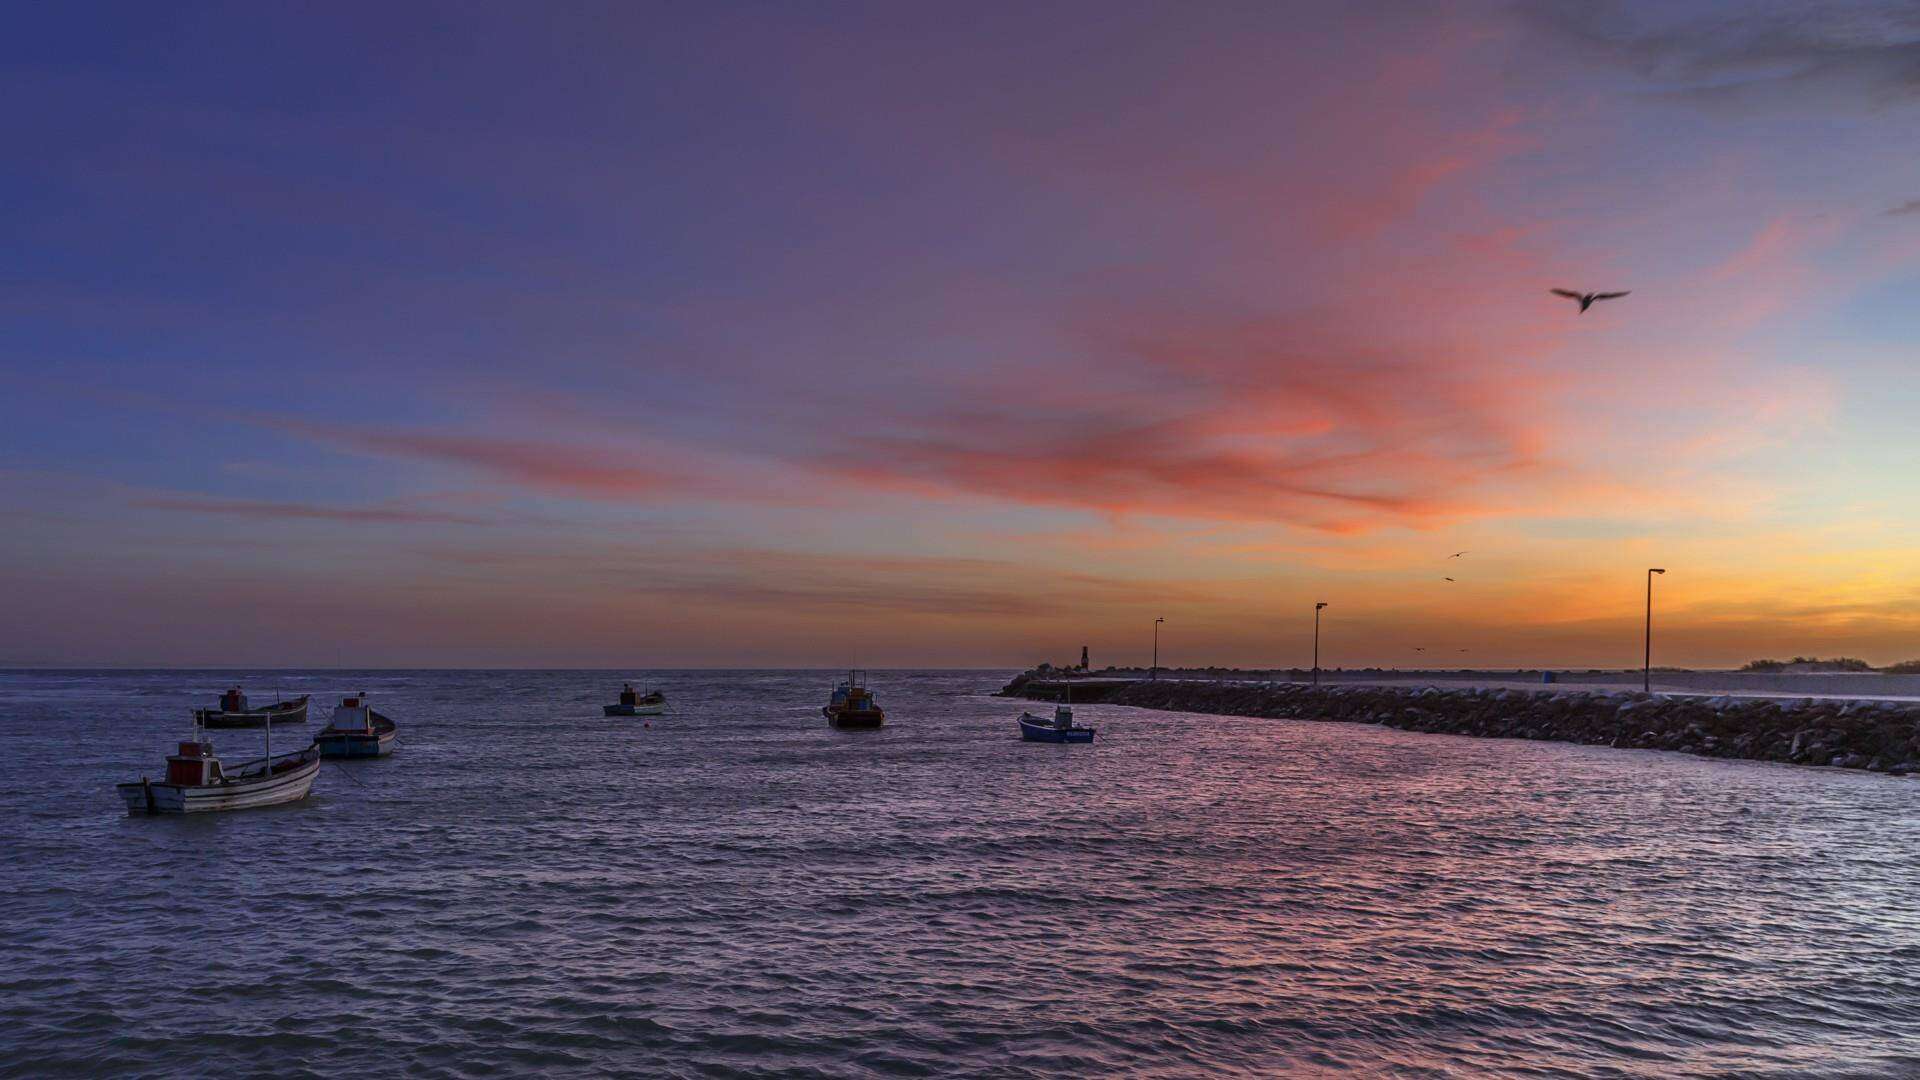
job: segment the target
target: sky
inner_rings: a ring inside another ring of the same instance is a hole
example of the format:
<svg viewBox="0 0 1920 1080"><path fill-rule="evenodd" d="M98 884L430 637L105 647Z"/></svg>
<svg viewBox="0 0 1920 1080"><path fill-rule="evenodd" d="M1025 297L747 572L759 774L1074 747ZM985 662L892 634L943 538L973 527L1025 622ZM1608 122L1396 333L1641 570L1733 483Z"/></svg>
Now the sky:
<svg viewBox="0 0 1920 1080"><path fill-rule="evenodd" d="M1657 663L1713 666L1794 654L1920 658L1920 8L1904 3L1106 3L1077 4L60 4L15 9L0 59L0 666L1022 667L1042 660L1145 663L1158 617L1163 664L1306 665L1319 600L1327 666L1637 666L1650 568ZM1550 288L1631 293L1580 311Z"/></svg>

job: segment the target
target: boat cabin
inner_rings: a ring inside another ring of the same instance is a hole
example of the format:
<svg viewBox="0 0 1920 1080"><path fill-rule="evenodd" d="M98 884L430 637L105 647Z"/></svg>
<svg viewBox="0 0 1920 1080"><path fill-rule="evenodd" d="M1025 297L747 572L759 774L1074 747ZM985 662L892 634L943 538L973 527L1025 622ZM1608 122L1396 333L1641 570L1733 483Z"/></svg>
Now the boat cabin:
<svg viewBox="0 0 1920 1080"><path fill-rule="evenodd" d="M635 706L638 702L638 696L633 686L629 683L624 685L619 697L619 704L627 706Z"/></svg>
<svg viewBox="0 0 1920 1080"><path fill-rule="evenodd" d="M234 686L223 693L220 699L220 707L222 711L232 713L245 712L248 708L247 698L238 686Z"/></svg>
<svg viewBox="0 0 1920 1080"><path fill-rule="evenodd" d="M363 694L344 697L340 706L336 708L329 722L322 732L371 732L374 727L370 705L363 703Z"/></svg>
<svg viewBox="0 0 1920 1080"><path fill-rule="evenodd" d="M219 760L214 757L211 743L204 740L178 743L178 752L167 757L166 783L187 786L203 786L220 782L222 778Z"/></svg>
<svg viewBox="0 0 1920 1080"><path fill-rule="evenodd" d="M830 699L831 705L854 711L866 710L873 708L873 699L871 691L864 685L866 672L862 671L852 671L835 688Z"/></svg>

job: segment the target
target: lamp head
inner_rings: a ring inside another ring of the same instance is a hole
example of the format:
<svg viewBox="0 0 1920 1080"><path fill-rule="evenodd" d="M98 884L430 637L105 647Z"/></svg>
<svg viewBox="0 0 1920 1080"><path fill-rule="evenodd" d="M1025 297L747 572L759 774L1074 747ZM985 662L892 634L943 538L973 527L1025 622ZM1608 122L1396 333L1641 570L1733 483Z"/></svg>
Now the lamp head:
<svg viewBox="0 0 1920 1080"><path fill-rule="evenodd" d="M1316 611L1324 608L1328 606L1328 602L1316 602Z"/></svg>
<svg viewBox="0 0 1920 1080"><path fill-rule="evenodd" d="M1662 568L1650 568L1649 572L1653 574L1664 574L1666 571Z"/></svg>

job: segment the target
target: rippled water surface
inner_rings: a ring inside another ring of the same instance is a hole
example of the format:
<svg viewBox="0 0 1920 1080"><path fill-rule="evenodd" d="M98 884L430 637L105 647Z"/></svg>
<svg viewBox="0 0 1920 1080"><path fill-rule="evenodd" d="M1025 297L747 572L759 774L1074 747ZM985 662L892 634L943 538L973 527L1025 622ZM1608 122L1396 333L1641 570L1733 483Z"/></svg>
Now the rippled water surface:
<svg viewBox="0 0 1920 1080"><path fill-rule="evenodd" d="M126 817L111 785L159 772L191 704L211 704L227 673L0 673L0 1067L9 1075L336 1073L463 1076L632 1072L659 1075L991 1076L1141 1074L1920 1075L1920 783L1885 776L1553 744L1430 736L1363 726L1194 716L1084 705L1101 738L1093 748L1021 744L1012 724L1021 704L986 696L1008 673L876 672L872 682L892 722L880 733L831 733L817 712L833 680L827 673L662 672L672 714L647 721L600 717L619 676L578 672L247 673L251 694L371 692L402 733L393 759L327 766L305 804L187 819ZM215 733L228 759L254 756L257 730Z"/></svg>

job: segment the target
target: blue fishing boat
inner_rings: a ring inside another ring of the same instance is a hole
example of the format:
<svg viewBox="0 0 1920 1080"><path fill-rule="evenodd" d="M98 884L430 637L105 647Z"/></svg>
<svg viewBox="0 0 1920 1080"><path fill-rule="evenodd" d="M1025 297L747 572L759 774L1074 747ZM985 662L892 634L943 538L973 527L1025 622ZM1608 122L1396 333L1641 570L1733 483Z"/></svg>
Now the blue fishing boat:
<svg viewBox="0 0 1920 1080"><path fill-rule="evenodd" d="M864 684L865 672L851 671L847 679L838 684L831 695L829 703L822 710L831 727L838 730L863 730L880 728L885 723L885 713L876 703L871 692Z"/></svg>
<svg viewBox="0 0 1920 1080"><path fill-rule="evenodd" d="M391 719L371 709L363 694L345 698L340 706L336 708L330 721L315 737L314 743L323 758L350 758L386 756L392 753L396 739L396 726Z"/></svg>
<svg viewBox="0 0 1920 1080"><path fill-rule="evenodd" d="M1079 726L1074 723L1070 707L1065 704L1059 704L1051 721L1023 711L1019 723L1022 739L1026 741L1054 743L1093 743L1097 728Z"/></svg>

